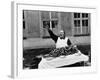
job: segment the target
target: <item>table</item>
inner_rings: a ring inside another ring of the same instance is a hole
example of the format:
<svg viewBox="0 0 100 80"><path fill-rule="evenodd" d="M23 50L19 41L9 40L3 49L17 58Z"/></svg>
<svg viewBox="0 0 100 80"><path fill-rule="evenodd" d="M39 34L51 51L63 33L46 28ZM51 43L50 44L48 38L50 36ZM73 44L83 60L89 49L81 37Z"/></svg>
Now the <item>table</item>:
<svg viewBox="0 0 100 80"><path fill-rule="evenodd" d="M56 68L61 66L74 64L78 62L80 62L84 61L84 62L89 60L89 57L81 53L75 53L75 54L64 56L66 57L60 57L54 58L50 60L47 59L42 57L42 59L40 63L39 64L39 69L53 68Z"/></svg>

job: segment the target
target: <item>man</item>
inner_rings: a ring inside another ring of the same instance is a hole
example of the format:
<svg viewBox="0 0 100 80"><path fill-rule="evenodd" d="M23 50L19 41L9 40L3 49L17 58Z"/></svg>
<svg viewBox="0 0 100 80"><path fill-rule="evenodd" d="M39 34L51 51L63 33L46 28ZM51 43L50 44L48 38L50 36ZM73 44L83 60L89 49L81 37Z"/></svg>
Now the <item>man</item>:
<svg viewBox="0 0 100 80"><path fill-rule="evenodd" d="M71 46L72 43L71 42L68 37L65 37L65 33L62 29L60 32L59 36L55 35L48 27L47 29L49 33L51 38L55 41L56 45L56 48L66 47Z"/></svg>
<svg viewBox="0 0 100 80"><path fill-rule="evenodd" d="M56 48L51 51L48 56L53 57L65 56L76 52L77 50L77 49L73 47L71 42L69 38L67 37L65 37L65 33L62 29L60 32L59 36L55 35L51 30L51 29L48 28L50 27L46 27L46 29L47 29L49 33L51 38L53 39L56 44Z"/></svg>

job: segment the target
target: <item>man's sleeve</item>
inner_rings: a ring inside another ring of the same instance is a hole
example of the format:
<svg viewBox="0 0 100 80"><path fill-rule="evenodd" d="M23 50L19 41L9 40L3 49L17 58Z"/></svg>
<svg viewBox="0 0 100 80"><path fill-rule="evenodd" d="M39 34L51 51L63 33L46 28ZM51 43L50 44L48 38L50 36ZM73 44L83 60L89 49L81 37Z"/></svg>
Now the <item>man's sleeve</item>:
<svg viewBox="0 0 100 80"><path fill-rule="evenodd" d="M49 29L48 31L50 35L50 36L55 42L56 44L58 37L59 36L57 36Z"/></svg>
<svg viewBox="0 0 100 80"><path fill-rule="evenodd" d="M72 44L69 38L67 41L68 46L72 45Z"/></svg>

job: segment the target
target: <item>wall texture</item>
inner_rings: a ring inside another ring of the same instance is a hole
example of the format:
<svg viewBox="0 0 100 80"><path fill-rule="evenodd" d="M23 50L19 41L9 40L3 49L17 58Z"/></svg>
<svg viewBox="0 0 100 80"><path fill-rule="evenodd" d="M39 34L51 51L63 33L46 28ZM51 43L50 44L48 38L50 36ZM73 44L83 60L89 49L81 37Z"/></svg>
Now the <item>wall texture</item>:
<svg viewBox="0 0 100 80"><path fill-rule="evenodd" d="M64 31L65 31L66 35L67 36L71 36L72 34L72 27L71 22L72 24L71 17L72 17L70 12L64 13L66 12L62 12L61 15L61 26Z"/></svg>
<svg viewBox="0 0 100 80"><path fill-rule="evenodd" d="M24 36L25 36L29 38L36 38L40 37L40 29L39 16L39 11L34 11L28 10L30 11L26 10L25 13L25 28L24 33L25 31Z"/></svg>
<svg viewBox="0 0 100 80"><path fill-rule="evenodd" d="M42 20L39 19L41 19L39 15L39 11L36 11L27 10L23 11L26 13L24 13L25 17L25 29L22 31L24 31L23 35L24 33L24 37L33 38L39 38L40 37L40 27L42 27L43 27ZM69 12L65 13L67 12L61 12L59 17L58 20L60 19L60 22L59 20L60 24L59 22L56 28L54 28L53 27L53 31L55 34L59 34L60 29L59 31L57 28L60 27L61 27L62 30L63 28L64 32L65 30L66 36L71 36L72 35L72 31L71 20L72 22L71 17L71 13ZM41 33L44 35L46 35L49 33L47 32L45 32L46 33L44 34L45 33L43 32ZM42 30L45 31L48 31L46 30ZM42 14L41 17L43 17ZM41 21L41 23L39 22ZM41 24L41 26L39 25ZM44 28L41 28L42 29Z"/></svg>

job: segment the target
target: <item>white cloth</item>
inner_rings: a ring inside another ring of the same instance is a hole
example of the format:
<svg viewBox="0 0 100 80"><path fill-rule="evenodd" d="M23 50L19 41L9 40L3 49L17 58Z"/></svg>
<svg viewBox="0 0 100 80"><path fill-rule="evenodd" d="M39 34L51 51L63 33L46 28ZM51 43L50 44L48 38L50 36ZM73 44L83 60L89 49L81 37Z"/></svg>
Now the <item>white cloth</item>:
<svg viewBox="0 0 100 80"><path fill-rule="evenodd" d="M68 47L67 40L68 40L67 36L65 39L60 39L60 38L59 36L56 44L56 48L67 47Z"/></svg>
<svg viewBox="0 0 100 80"><path fill-rule="evenodd" d="M63 66L67 65L65 66L69 65L74 64L78 62L84 61L88 61L89 59L89 57L81 53L74 53L76 54L69 55L62 58L61 57L53 58L52 60L48 60L44 58L42 58L42 60L39 64L39 69L44 69L51 68L55 68Z"/></svg>

